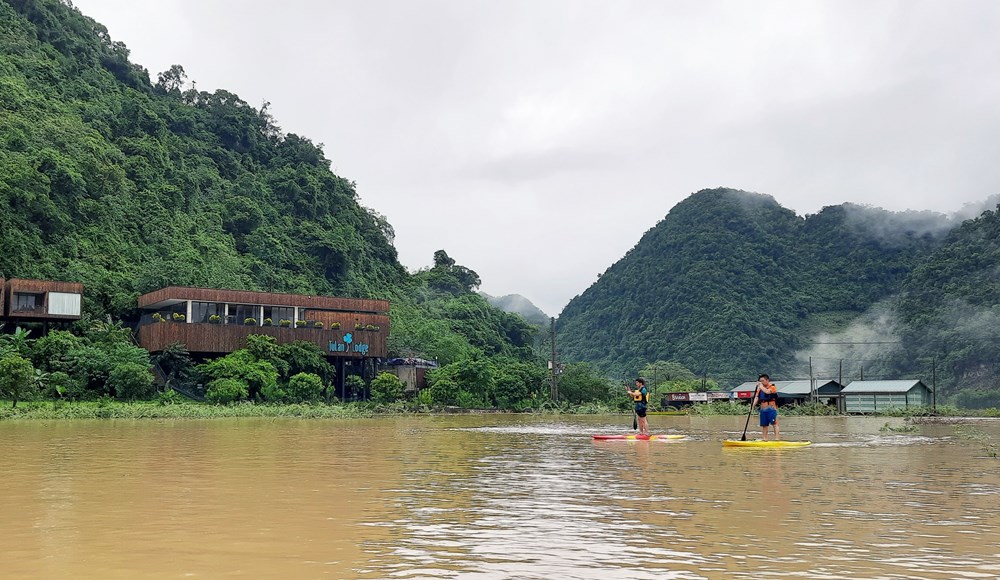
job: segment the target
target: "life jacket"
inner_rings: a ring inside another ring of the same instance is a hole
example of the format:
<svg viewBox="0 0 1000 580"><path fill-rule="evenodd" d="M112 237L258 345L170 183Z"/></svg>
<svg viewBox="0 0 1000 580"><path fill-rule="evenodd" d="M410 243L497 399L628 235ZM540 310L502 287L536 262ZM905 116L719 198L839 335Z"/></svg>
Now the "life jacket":
<svg viewBox="0 0 1000 580"><path fill-rule="evenodd" d="M646 387L642 387L637 391L633 391L634 394L632 396L634 401L638 403L648 403L648 391Z"/></svg>
<svg viewBox="0 0 1000 580"><path fill-rule="evenodd" d="M777 398L777 392L776 387L772 386L770 387L776 389L772 392L763 388L759 390L758 399L760 403L772 402L776 402Z"/></svg>

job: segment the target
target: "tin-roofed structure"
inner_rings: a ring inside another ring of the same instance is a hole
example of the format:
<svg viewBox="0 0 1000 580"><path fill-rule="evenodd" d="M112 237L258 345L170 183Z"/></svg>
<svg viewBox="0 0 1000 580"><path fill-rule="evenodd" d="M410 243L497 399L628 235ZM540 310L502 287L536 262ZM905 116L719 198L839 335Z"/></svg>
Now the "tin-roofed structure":
<svg viewBox="0 0 1000 580"><path fill-rule="evenodd" d="M830 405L835 405L843 387L838 381L824 379L807 380L773 381L778 390L778 405L805 403L809 401L813 394L813 382L815 385L815 393L820 402ZM756 381L751 382L745 382L730 390L735 393L735 397L741 399L751 399L756 387Z"/></svg>
<svg viewBox="0 0 1000 580"><path fill-rule="evenodd" d="M841 392L844 398L845 412L850 413L870 413L883 411L893 408L902 408L931 405L933 400L933 391L920 380L890 380L862 381L852 381Z"/></svg>

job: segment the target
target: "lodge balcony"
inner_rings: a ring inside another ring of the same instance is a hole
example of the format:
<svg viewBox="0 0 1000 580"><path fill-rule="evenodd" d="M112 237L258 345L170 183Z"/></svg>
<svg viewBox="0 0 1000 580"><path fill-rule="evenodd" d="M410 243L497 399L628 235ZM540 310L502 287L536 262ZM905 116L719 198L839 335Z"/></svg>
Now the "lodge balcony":
<svg viewBox="0 0 1000 580"><path fill-rule="evenodd" d="M247 335L254 334L272 336L281 344L299 340L311 342L321 347L329 358L386 358L389 329L389 301L181 287L168 287L139 297L139 306L143 311L138 332L140 345L152 352L158 352L174 343L182 343L192 354L207 355L226 354L245 347Z"/></svg>

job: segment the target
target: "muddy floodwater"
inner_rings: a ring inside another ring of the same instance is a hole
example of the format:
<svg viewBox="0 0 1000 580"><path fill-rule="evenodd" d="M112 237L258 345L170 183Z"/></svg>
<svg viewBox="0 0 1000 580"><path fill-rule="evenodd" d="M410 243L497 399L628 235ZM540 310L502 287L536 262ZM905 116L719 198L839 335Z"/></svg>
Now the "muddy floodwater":
<svg viewBox="0 0 1000 580"><path fill-rule="evenodd" d="M721 440L741 437L744 417L649 417L653 432L688 435L684 440L593 442L592 433L631 433L631 416L532 416L488 415L403 417L348 420L13 421L0 424L0 546L0 578L591 578L995 578L1000 575L1000 463L979 443L957 436L952 425L920 425L912 432L879 431L883 425L904 426L902 419L782 417L783 437L814 441L812 446L784 450L724 449ZM1000 443L1000 422L980 421L973 425L983 434ZM760 437L751 420L749 438Z"/></svg>

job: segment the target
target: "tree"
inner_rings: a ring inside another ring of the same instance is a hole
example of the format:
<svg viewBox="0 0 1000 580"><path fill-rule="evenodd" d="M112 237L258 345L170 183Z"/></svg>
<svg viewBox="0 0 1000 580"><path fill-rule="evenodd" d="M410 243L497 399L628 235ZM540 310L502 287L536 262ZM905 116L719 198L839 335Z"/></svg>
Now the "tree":
<svg viewBox="0 0 1000 580"><path fill-rule="evenodd" d="M589 363L571 363L566 365L558 380L559 399L576 404L607 399L608 394L613 391L609 388L609 380L601 376L593 365ZM624 398L624 388L618 394Z"/></svg>
<svg viewBox="0 0 1000 580"><path fill-rule="evenodd" d="M433 257L434 263L434 267L439 268L449 268L455 265L455 260L449 257L445 250L441 249L434 252Z"/></svg>
<svg viewBox="0 0 1000 580"><path fill-rule="evenodd" d="M187 77L186 73L181 65L176 64L171 66L168 70L162 72L157 75L157 80L156 87L169 94L180 95Z"/></svg>
<svg viewBox="0 0 1000 580"><path fill-rule="evenodd" d="M0 395L12 399L12 408L16 407L17 401L29 398L35 394L35 370L30 361L16 355L8 355L0 360Z"/></svg>

